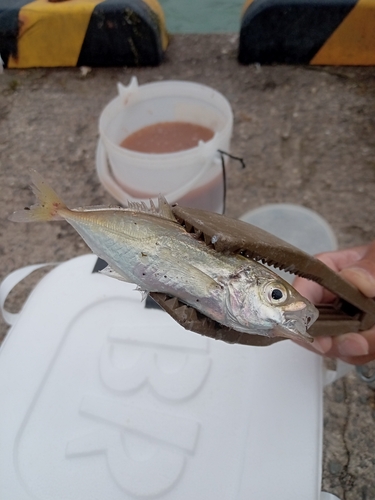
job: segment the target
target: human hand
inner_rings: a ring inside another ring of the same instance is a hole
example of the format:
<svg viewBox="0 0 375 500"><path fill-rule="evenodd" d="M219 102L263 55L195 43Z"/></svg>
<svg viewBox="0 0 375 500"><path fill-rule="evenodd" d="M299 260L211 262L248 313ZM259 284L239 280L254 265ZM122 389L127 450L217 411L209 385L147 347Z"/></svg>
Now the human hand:
<svg viewBox="0 0 375 500"><path fill-rule="evenodd" d="M375 297L375 242L370 244L344 250L324 253L317 255L318 259L322 261L329 267L334 270L368 297ZM340 359L348 363L358 365L364 364L375 359L375 326L368 330L358 333L348 333L333 337L317 337L311 345L312 349L326 356ZM315 304L329 303L334 299L334 295L316 283L302 278L296 278L293 285L301 294Z"/></svg>

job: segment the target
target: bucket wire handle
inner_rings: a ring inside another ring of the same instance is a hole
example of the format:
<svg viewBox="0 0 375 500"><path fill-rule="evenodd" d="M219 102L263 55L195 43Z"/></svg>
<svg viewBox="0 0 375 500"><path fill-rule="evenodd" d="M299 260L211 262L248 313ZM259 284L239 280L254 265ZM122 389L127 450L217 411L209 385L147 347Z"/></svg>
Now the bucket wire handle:
<svg viewBox="0 0 375 500"><path fill-rule="evenodd" d="M246 166L245 162L244 162L243 158L235 156L225 151L221 150L217 150L220 155L221 159L222 170L223 180L223 210L222 214L225 214L226 206L226 195L227 187L226 170L224 156L228 156L230 158L240 162L243 170Z"/></svg>

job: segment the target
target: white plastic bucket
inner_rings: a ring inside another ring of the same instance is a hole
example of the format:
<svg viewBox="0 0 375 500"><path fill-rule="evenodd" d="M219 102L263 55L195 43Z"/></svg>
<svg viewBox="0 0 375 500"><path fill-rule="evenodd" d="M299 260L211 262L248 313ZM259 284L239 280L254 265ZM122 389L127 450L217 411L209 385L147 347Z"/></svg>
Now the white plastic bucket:
<svg viewBox="0 0 375 500"><path fill-rule="evenodd" d="M166 81L138 86L137 79L133 77L129 86L118 85L119 95L106 106L100 117L99 124L100 138L108 158L112 176L122 190L137 198L153 198L161 194L165 195L169 202L178 201L191 191L200 190L222 176L219 150L229 151L233 124L233 114L229 103L225 97L210 87L195 83L179 81ZM164 154L148 154L125 149L119 145L127 136L144 127L161 122L174 122L181 121L204 126L214 130L214 137L206 142L200 142L197 147L177 152Z"/></svg>

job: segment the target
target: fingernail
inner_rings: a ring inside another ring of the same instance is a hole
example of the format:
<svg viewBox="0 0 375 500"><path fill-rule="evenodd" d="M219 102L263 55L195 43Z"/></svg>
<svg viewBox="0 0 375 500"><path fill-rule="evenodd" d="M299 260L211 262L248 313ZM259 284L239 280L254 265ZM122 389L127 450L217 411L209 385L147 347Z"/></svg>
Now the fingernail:
<svg viewBox="0 0 375 500"><path fill-rule="evenodd" d="M345 277L351 282L355 283L355 284L366 296L373 297L375 294L375 279L366 269L357 267L352 267L344 269L340 273Z"/></svg>
<svg viewBox="0 0 375 500"><path fill-rule="evenodd" d="M330 349L332 345L332 341L331 337L318 337L320 338L315 338L312 347L320 353L323 354L327 353Z"/></svg>
<svg viewBox="0 0 375 500"><path fill-rule="evenodd" d="M338 351L341 356L347 357L356 356L360 356L369 354L369 347L365 339L363 339L363 342L358 339L353 339L349 338L341 341L338 345Z"/></svg>

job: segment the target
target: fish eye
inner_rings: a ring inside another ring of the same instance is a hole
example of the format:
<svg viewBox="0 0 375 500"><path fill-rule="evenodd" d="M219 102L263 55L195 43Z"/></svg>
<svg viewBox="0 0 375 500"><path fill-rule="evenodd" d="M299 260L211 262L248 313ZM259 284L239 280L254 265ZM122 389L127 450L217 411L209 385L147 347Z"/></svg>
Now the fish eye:
<svg viewBox="0 0 375 500"><path fill-rule="evenodd" d="M268 302L272 304L278 305L283 303L286 301L287 297L287 291L285 287L280 283L270 283L265 286L264 290L265 296Z"/></svg>
<svg viewBox="0 0 375 500"><path fill-rule="evenodd" d="M279 289L276 288L272 290L271 295L272 299L277 300L281 300L283 297L283 292Z"/></svg>

